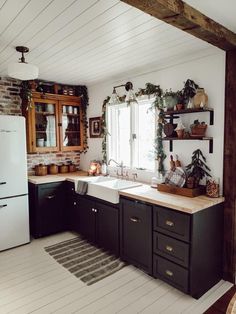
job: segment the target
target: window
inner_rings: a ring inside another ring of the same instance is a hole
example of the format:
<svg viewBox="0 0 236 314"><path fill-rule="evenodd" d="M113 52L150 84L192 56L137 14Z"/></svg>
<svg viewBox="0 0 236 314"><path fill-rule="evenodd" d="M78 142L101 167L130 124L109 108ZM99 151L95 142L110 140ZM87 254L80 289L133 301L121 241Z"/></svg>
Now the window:
<svg viewBox="0 0 236 314"><path fill-rule="evenodd" d="M149 109L153 100L149 100L147 101L141 101L137 104L133 102L129 107L126 103L115 106L109 106L108 109L107 121L109 134L108 139L108 158L112 158L119 162L123 161L125 166L145 169L154 171L155 169L154 140L155 142L155 112Z"/></svg>

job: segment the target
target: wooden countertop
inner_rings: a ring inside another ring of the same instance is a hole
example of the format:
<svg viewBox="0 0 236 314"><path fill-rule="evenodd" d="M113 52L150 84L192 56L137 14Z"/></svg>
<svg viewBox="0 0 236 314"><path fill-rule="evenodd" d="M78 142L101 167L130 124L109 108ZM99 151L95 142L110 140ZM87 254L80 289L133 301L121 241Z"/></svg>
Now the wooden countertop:
<svg viewBox="0 0 236 314"><path fill-rule="evenodd" d="M40 176L28 176L28 181L34 184L43 184L48 183L59 182L67 180L72 181L77 177L82 177L80 176L87 177L88 175L86 171L78 171L76 172L67 173L61 174L52 175Z"/></svg>
<svg viewBox="0 0 236 314"><path fill-rule="evenodd" d="M158 205L174 209L185 213L192 214L204 209L220 203L224 202L224 197L214 198L210 198L204 195L192 198L188 197L171 194L163 192L160 192L156 189L152 188L148 185L143 185L141 186L119 191L120 196L125 196L137 200L139 200Z"/></svg>

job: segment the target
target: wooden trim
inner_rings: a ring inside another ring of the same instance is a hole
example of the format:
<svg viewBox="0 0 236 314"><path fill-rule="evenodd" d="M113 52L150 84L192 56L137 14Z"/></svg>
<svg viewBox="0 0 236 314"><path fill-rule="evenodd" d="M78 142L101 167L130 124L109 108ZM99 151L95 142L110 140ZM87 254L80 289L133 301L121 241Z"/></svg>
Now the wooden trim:
<svg viewBox="0 0 236 314"><path fill-rule="evenodd" d="M236 34L203 14L189 5L185 3L181 0L120 0L126 3L139 9L165 22L172 25L201 39L217 47L227 51L236 48Z"/></svg>
<svg viewBox="0 0 236 314"><path fill-rule="evenodd" d="M32 92L32 96L33 98L37 98L43 100L49 100L47 99L53 100L69 102L71 101L74 102L80 102L81 96L73 96L63 95L55 94L45 93L36 92Z"/></svg>
<svg viewBox="0 0 236 314"><path fill-rule="evenodd" d="M226 52L226 74L225 97L225 116L224 139L224 192L225 198L224 221L224 279L235 282L236 268L236 178L234 174L236 167L236 128L235 124L236 110L236 78L235 74L236 64L236 50Z"/></svg>

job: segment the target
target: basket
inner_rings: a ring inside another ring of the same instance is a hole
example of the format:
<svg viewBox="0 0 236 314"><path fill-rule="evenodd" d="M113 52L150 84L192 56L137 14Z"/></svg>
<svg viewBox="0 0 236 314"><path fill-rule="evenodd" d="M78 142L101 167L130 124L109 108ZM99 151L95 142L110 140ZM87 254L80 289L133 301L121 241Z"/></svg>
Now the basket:
<svg viewBox="0 0 236 314"><path fill-rule="evenodd" d="M206 124L200 124L198 125L192 126L191 129L191 136L194 137L204 137L206 132L207 126Z"/></svg>

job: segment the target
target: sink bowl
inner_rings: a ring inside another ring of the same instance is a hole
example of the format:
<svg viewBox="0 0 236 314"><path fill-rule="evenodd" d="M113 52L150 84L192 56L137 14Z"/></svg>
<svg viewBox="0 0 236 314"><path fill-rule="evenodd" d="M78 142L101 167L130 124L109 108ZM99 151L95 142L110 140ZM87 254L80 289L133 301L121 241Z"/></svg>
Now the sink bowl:
<svg viewBox="0 0 236 314"><path fill-rule="evenodd" d="M120 203L119 202L119 191L122 190L134 187L141 186L142 184L137 182L121 180L112 178L114 179L101 182L92 182L88 185L88 189L87 194L88 195L107 201L116 204Z"/></svg>
<svg viewBox="0 0 236 314"><path fill-rule="evenodd" d="M90 177L81 177L73 178L75 188L75 192L77 189L78 181L84 181L89 183L87 184L93 183L97 183L109 181L115 180L115 178L111 177L100 176L94 177L96 176L92 176Z"/></svg>

